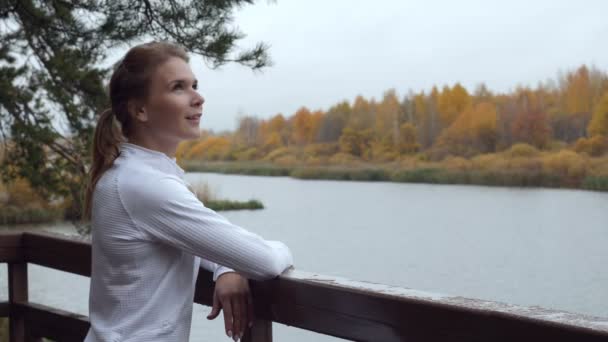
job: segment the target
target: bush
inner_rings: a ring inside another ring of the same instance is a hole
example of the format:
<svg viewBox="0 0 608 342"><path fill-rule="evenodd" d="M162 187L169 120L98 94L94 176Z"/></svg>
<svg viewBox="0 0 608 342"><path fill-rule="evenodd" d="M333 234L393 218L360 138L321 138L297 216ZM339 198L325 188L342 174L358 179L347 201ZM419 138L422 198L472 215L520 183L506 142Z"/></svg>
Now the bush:
<svg viewBox="0 0 608 342"><path fill-rule="evenodd" d="M586 174L588 161L584 157L572 151L562 150L563 151L546 156L543 160L543 169L550 174L554 174L564 179L565 185L572 185L576 182L581 180Z"/></svg>
<svg viewBox="0 0 608 342"><path fill-rule="evenodd" d="M488 170L493 169L495 165L497 165L500 159L499 158L496 154L484 154L473 157L471 160L472 166L473 169L480 170Z"/></svg>
<svg viewBox="0 0 608 342"><path fill-rule="evenodd" d="M239 161L249 161L254 160L258 157L258 152L257 148L253 147L243 150L232 151L230 154L230 159L236 160Z"/></svg>
<svg viewBox="0 0 608 342"><path fill-rule="evenodd" d="M281 147L272 151L266 155L263 159L263 160L268 161L275 161L276 159L290 154L290 152L289 148L285 147Z"/></svg>
<svg viewBox="0 0 608 342"><path fill-rule="evenodd" d="M310 156L316 156L321 157L319 156L329 157L335 154L339 151L339 147L338 143L320 143L316 144L312 144L305 146L304 151L305 155Z"/></svg>
<svg viewBox="0 0 608 342"><path fill-rule="evenodd" d="M305 160L305 165L308 166L316 166L316 167L324 165L326 162L327 161L322 158L313 156L307 156Z"/></svg>
<svg viewBox="0 0 608 342"><path fill-rule="evenodd" d="M585 153L590 156L600 156L608 152L608 138L604 136L599 135L589 138L582 138L578 139L574 146L574 151L581 153Z"/></svg>
<svg viewBox="0 0 608 342"><path fill-rule="evenodd" d="M292 155L285 155L275 159L274 162L278 165L286 167L287 166L294 166L298 164L298 161L296 157Z"/></svg>
<svg viewBox="0 0 608 342"><path fill-rule="evenodd" d="M540 151L535 147L525 143L517 143L509 149L503 153L507 156L512 158L521 157L534 157L539 155Z"/></svg>
<svg viewBox="0 0 608 342"><path fill-rule="evenodd" d="M464 158L460 157L450 156L445 159L445 160L441 162L441 166L442 166L446 169L451 170L464 171L470 168L471 164L472 163L468 160Z"/></svg>
<svg viewBox="0 0 608 342"><path fill-rule="evenodd" d="M344 153L338 153L329 158L329 163L332 164L350 164L355 163L360 161L361 160L357 157L350 154Z"/></svg>

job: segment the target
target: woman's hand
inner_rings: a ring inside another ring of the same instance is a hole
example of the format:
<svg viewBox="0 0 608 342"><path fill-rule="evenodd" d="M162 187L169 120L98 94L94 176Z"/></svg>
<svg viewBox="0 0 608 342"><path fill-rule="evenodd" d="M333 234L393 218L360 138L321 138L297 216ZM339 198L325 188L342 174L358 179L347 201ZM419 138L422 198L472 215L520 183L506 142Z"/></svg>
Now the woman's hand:
<svg viewBox="0 0 608 342"><path fill-rule="evenodd" d="M216 281L213 299L213 305L211 313L206 317L211 320L218 316L223 307L224 313L224 318L225 328L227 335L236 341L241 339L248 325L251 327L253 323L253 302L250 293L248 279L235 272L230 272L220 275Z"/></svg>

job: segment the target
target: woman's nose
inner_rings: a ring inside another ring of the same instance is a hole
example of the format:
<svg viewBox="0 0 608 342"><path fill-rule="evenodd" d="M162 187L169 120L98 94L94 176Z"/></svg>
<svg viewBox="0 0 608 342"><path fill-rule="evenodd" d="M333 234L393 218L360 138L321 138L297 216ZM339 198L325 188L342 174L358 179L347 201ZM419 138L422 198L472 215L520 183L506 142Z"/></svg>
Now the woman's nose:
<svg viewBox="0 0 608 342"><path fill-rule="evenodd" d="M193 104L194 106L198 107L203 105L205 101L204 97L197 92L195 92L195 96Z"/></svg>

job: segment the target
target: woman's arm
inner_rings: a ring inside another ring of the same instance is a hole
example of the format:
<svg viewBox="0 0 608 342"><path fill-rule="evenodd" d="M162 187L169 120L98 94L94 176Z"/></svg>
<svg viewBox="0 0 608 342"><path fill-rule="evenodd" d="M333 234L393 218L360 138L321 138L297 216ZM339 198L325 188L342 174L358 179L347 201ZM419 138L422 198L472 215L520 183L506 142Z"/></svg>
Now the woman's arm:
<svg viewBox="0 0 608 342"><path fill-rule="evenodd" d="M231 223L211 209L205 207L178 177L166 176L154 181L153 186L142 186L137 181L120 184L119 191L125 208L140 231L151 240L161 242L189 252L202 258L235 270L252 279L262 280L276 277L293 264L293 257L288 247L281 242L265 240L260 236Z"/></svg>
<svg viewBox="0 0 608 342"><path fill-rule="evenodd" d="M218 264L205 259L201 258L197 256L200 260L200 266L204 268L204 269L208 271L213 272L213 281L215 282L222 274L230 272L236 272L236 271L232 269Z"/></svg>

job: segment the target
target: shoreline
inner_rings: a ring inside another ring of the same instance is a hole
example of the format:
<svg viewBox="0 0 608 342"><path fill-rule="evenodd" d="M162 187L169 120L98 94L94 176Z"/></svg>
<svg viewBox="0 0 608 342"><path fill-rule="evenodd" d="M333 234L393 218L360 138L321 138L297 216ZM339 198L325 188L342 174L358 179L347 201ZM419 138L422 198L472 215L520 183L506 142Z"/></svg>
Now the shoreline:
<svg viewBox="0 0 608 342"><path fill-rule="evenodd" d="M186 172L202 172L275 177L279 176L305 180L380 181L384 182L486 186L532 188L568 189L608 192L608 176L595 176L573 177L537 170L533 171L511 170L450 170L437 167L425 167L405 169L393 168L389 165L374 165L370 164L354 165L338 165L310 166L301 164L285 166L263 162L213 162L183 161L183 167Z"/></svg>

